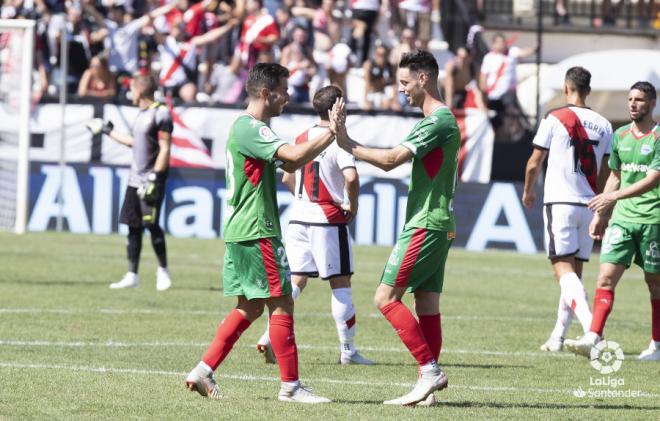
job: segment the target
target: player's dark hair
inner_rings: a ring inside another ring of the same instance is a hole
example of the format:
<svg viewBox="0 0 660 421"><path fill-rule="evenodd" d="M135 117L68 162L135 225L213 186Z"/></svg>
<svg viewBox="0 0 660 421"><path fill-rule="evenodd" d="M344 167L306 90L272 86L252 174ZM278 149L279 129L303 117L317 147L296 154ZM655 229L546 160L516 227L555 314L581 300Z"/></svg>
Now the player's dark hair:
<svg viewBox="0 0 660 421"><path fill-rule="evenodd" d="M137 74L133 76L133 80L136 86L140 89L142 97L153 99L155 93L158 88L158 83L155 78L151 75Z"/></svg>
<svg viewBox="0 0 660 421"><path fill-rule="evenodd" d="M656 89L652 84L646 81L638 81L631 86L630 90L636 89L644 92L646 99L650 101L655 100L657 97Z"/></svg>
<svg viewBox="0 0 660 421"><path fill-rule="evenodd" d="M343 93L341 89L333 85L329 85L318 90L315 94L312 103L314 109L322 120L329 120L329 112L337 99L343 97Z"/></svg>
<svg viewBox="0 0 660 421"><path fill-rule="evenodd" d="M257 63L250 71L246 84L246 91L249 96L258 99L260 90L264 87L271 91L276 89L280 82L281 78L289 78L289 71L287 68L276 63Z"/></svg>
<svg viewBox="0 0 660 421"><path fill-rule="evenodd" d="M591 89L590 86L591 74L588 70L584 68L579 66L575 66L568 69L566 73L565 80L570 86L572 88L577 91L580 96L584 98L589 94Z"/></svg>
<svg viewBox="0 0 660 421"><path fill-rule="evenodd" d="M432 54L425 50L421 50L417 49L403 54L399 63L399 68L407 68L411 71L418 72L426 72L431 80L437 81L439 73L439 70L437 62Z"/></svg>

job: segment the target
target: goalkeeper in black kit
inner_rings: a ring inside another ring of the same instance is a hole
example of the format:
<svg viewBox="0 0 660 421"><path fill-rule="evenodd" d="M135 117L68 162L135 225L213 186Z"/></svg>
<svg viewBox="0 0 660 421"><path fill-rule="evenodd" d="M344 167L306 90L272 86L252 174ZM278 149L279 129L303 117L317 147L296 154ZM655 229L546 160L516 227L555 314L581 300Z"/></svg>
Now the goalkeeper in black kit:
<svg viewBox="0 0 660 421"><path fill-rule="evenodd" d="M145 228L150 231L152 245L159 263L156 275L156 287L158 291L167 290L171 285L171 279L167 267L167 258L164 232L159 225L160 210L163 200L168 169L171 139L173 127L171 115L167 108L154 100L154 94L158 86L156 80L149 76L138 75L131 81L132 103L139 107L139 113L134 123L131 136L113 130L112 122L104 122L100 119L93 119L87 126L93 134L104 133L116 141L132 148L132 163L123 205L120 213L119 222L128 225L129 229L127 241L128 271L120 281L110 285L111 289L133 288L139 286L138 268L142 242L142 235Z"/></svg>

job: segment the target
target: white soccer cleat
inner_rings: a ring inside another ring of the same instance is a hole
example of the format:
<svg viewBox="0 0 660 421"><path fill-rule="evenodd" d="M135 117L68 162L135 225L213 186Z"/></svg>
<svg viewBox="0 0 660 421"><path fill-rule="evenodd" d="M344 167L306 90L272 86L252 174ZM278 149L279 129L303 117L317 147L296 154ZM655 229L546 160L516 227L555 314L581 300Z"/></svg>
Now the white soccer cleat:
<svg viewBox="0 0 660 421"><path fill-rule="evenodd" d="M159 291L164 291L170 288L172 283L169 273L167 269L162 267L158 267L156 275L156 289Z"/></svg>
<svg viewBox="0 0 660 421"><path fill-rule="evenodd" d="M410 406L426 400L428 396L434 392L446 388L448 384L448 379L445 373L438 367L434 369L425 372L421 372L417 382L412 391L401 397L391 400L385 401L384 404L389 405L395 405Z"/></svg>
<svg viewBox="0 0 660 421"><path fill-rule="evenodd" d="M212 373L209 374L201 373L199 368L195 367L188 375L185 382L187 387L190 391L197 391L200 395L214 399L220 399L223 397L220 392L220 389L215 380Z"/></svg>
<svg viewBox="0 0 660 421"><path fill-rule="evenodd" d="M264 358L266 364L275 364L278 362L277 361L271 346L270 343L264 344L257 343L256 348L259 353L261 353Z"/></svg>
<svg viewBox="0 0 660 421"><path fill-rule="evenodd" d="M368 359L363 356L356 351L352 354L342 352L340 353L339 364L344 365L373 365L374 361Z"/></svg>
<svg viewBox="0 0 660 421"><path fill-rule="evenodd" d="M558 338L550 337L540 348L541 351L550 352L560 352L563 350L564 340L563 338Z"/></svg>
<svg viewBox="0 0 660 421"><path fill-rule="evenodd" d="M289 402L293 402L310 404L331 403L330 399L323 397L314 395L311 389L298 382L295 386L289 383L282 383L278 398L280 401Z"/></svg>
<svg viewBox="0 0 660 421"><path fill-rule="evenodd" d="M438 404L434 393L432 393L428 395L426 399L417 403L416 406L421 407L430 407L437 406Z"/></svg>
<svg viewBox="0 0 660 421"><path fill-rule="evenodd" d="M139 276L135 273L131 272L127 272L122 279L118 282L110 284L110 289L116 289L135 288L139 286Z"/></svg>
<svg viewBox="0 0 660 421"><path fill-rule="evenodd" d="M583 336L575 340L565 340L564 345L567 350L577 355L586 356L584 357L591 358L591 349L601 340L600 336L593 332L588 332Z"/></svg>
<svg viewBox="0 0 660 421"><path fill-rule="evenodd" d="M638 360L645 361L660 361L660 347L658 343L652 340L649 346L646 350L642 351L638 357Z"/></svg>

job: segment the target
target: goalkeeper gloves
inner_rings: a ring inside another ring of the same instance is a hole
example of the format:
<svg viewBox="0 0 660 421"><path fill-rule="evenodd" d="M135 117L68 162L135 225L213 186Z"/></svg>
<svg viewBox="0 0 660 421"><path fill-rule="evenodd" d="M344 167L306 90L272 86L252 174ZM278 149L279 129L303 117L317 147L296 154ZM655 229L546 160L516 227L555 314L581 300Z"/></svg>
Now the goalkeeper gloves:
<svg viewBox="0 0 660 421"><path fill-rule="evenodd" d="M97 135L103 133L109 135L112 130L114 126L111 121L105 122L100 118L95 118L87 123L86 127L91 131L93 135Z"/></svg>
<svg viewBox="0 0 660 421"><path fill-rule="evenodd" d="M157 198L159 193L157 181L159 180L160 176L157 172L151 172L147 174L146 181L141 184L137 191L139 198L149 204L154 203Z"/></svg>

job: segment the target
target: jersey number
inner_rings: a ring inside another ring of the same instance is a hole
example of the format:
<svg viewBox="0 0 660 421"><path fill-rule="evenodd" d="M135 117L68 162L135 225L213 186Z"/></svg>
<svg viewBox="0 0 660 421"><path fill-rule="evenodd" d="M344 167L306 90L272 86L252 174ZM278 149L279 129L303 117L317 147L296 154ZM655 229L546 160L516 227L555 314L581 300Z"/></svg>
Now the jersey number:
<svg viewBox="0 0 660 421"><path fill-rule="evenodd" d="M315 161L304 166L301 172L300 183L298 187L298 197L302 198L303 189L305 184L305 177L312 177L312 188L311 197L308 199L313 202L318 201L320 177L320 163L317 161Z"/></svg>
<svg viewBox="0 0 660 421"><path fill-rule="evenodd" d="M569 141L573 150L573 154L574 172L584 175L587 179L594 192L596 191L597 170L598 168L594 149L599 143L599 141L579 138L573 138Z"/></svg>

